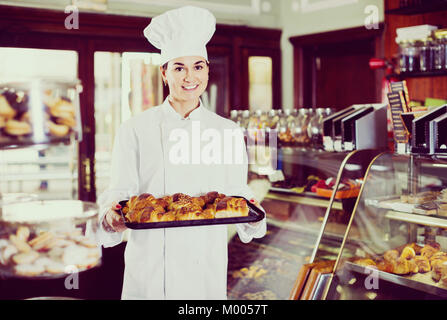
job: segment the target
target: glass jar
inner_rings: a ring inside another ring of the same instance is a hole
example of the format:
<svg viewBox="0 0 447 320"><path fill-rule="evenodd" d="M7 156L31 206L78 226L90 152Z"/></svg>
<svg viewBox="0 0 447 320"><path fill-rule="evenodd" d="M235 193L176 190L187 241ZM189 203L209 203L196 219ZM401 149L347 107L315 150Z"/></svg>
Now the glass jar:
<svg viewBox="0 0 447 320"><path fill-rule="evenodd" d="M408 72L408 53L409 42L407 41L402 41L398 43L399 47L399 71L403 73Z"/></svg>
<svg viewBox="0 0 447 320"><path fill-rule="evenodd" d="M440 70L447 70L447 29L440 29L435 32L436 45L435 56L435 69Z"/></svg>
<svg viewBox="0 0 447 320"><path fill-rule="evenodd" d="M434 68L435 70L439 70L443 69L444 65L443 58L444 60L443 47L443 37L438 32L434 32L434 39L433 43L434 49Z"/></svg>
<svg viewBox="0 0 447 320"><path fill-rule="evenodd" d="M101 248L98 242L97 233L99 228L98 217L98 207L96 203L73 200L48 200L46 201L30 201L2 204L0 215L0 274L8 277L21 278L58 278L67 276L67 273L79 272L101 265Z"/></svg>
<svg viewBox="0 0 447 320"><path fill-rule="evenodd" d="M0 82L0 147L7 148L14 148L38 144L70 143L72 139L82 140L82 135L79 104L79 94L83 89L78 81L55 81L37 78L17 81Z"/></svg>
<svg viewBox="0 0 447 320"><path fill-rule="evenodd" d="M230 120L232 120L232 121L237 123L238 111L239 110L231 110L230 113Z"/></svg>
<svg viewBox="0 0 447 320"><path fill-rule="evenodd" d="M443 69L446 70L447 70L447 32L443 35L442 40L442 52L443 58L442 60L444 65Z"/></svg>
<svg viewBox="0 0 447 320"><path fill-rule="evenodd" d="M433 39L434 38L429 37L421 40L419 49L420 51L420 60L419 58L420 66L420 71L425 72L429 72L434 70L435 54L435 43Z"/></svg>
<svg viewBox="0 0 447 320"><path fill-rule="evenodd" d="M279 125L282 129L282 132L285 132L287 130L288 126L288 119L291 113L291 110L289 109L285 109L281 116L279 121Z"/></svg>
<svg viewBox="0 0 447 320"><path fill-rule="evenodd" d="M269 112L268 127L272 129L276 129L277 125L278 127L279 117L279 110L270 110Z"/></svg>
<svg viewBox="0 0 447 320"><path fill-rule="evenodd" d="M313 148L317 149L321 147L322 145L322 124L325 112L325 108L317 108L314 113L309 122L307 133L310 140L310 144Z"/></svg>
<svg viewBox="0 0 447 320"><path fill-rule="evenodd" d="M399 60L400 72L404 73L407 72L415 72L419 71L420 64L419 59L420 61L420 50L419 50L421 43L420 41L400 41L399 44L400 51L399 56L400 56Z"/></svg>
<svg viewBox="0 0 447 320"><path fill-rule="evenodd" d="M420 71L420 49L422 42L420 41L410 41L406 51L408 58L408 72L416 72Z"/></svg>
<svg viewBox="0 0 447 320"><path fill-rule="evenodd" d="M308 142L307 128L309 120L308 115L309 117L309 110L306 108L300 108L298 111L298 115L294 124L294 127L292 133L299 146L307 146Z"/></svg>
<svg viewBox="0 0 447 320"><path fill-rule="evenodd" d="M245 129L248 129L249 122L250 116L250 111L248 110L243 110L242 115L241 123L241 127Z"/></svg>

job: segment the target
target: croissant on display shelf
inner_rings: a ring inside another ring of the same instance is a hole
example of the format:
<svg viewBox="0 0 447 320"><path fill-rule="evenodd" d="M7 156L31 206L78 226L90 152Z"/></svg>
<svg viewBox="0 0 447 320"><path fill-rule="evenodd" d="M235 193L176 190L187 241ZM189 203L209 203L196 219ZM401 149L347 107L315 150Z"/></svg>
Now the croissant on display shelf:
<svg viewBox="0 0 447 320"><path fill-rule="evenodd" d="M434 281L441 281L442 284L447 285L447 253L440 251L440 244L435 242L431 242L421 246L415 243L406 244L395 249L388 250L382 255L376 258L375 260L358 258L353 260L353 263L363 266L376 266L378 270L399 275L409 275L419 273L427 273L432 270L431 276Z"/></svg>
<svg viewBox="0 0 447 320"><path fill-rule="evenodd" d="M249 208L245 199L232 197L228 197L224 194L213 191L197 197L193 197L182 193L176 193L171 196L166 196L157 198L148 193L144 193L137 196L132 196L127 202L122 211L128 221L140 223L154 222L177 221L207 219L248 216Z"/></svg>
<svg viewBox="0 0 447 320"><path fill-rule="evenodd" d="M421 256L416 256L414 260L419 269L418 273L425 273L430 271L431 269L430 261L425 257Z"/></svg>
<svg viewBox="0 0 447 320"><path fill-rule="evenodd" d="M403 250L401 254L401 258L403 258L409 260L413 259L416 255L415 251L412 247L408 246L406 246Z"/></svg>

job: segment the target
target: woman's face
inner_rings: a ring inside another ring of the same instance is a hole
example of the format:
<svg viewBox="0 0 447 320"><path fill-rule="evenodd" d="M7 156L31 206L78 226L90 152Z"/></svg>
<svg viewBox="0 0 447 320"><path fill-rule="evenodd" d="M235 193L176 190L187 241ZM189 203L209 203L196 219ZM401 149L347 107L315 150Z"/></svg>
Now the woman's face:
<svg viewBox="0 0 447 320"><path fill-rule="evenodd" d="M168 84L171 97L178 101L184 101L197 100L207 87L209 76L209 68L206 61L203 57L195 56L191 56L187 57L181 57L169 61L165 71L161 66L162 79Z"/></svg>

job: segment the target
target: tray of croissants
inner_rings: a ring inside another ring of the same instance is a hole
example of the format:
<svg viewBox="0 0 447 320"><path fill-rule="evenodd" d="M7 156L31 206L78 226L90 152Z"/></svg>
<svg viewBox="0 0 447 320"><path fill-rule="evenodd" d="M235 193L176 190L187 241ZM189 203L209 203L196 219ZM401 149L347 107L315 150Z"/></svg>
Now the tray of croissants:
<svg viewBox="0 0 447 320"><path fill-rule="evenodd" d="M244 223L260 221L264 218L265 214L262 210L243 197L235 196L230 196L214 191L198 196L192 196L182 193L178 193L158 198L148 193L144 193L119 202L121 206L120 212L125 222L126 227L130 229L145 229L208 225Z"/></svg>
<svg viewBox="0 0 447 320"><path fill-rule="evenodd" d="M354 258L351 263L365 267L371 266L376 268L380 271L400 277L405 277L406 280L410 280L429 285L439 287L443 289L447 289L447 253L442 251L438 242L431 242L422 246L412 243L384 252L384 254L375 258Z"/></svg>

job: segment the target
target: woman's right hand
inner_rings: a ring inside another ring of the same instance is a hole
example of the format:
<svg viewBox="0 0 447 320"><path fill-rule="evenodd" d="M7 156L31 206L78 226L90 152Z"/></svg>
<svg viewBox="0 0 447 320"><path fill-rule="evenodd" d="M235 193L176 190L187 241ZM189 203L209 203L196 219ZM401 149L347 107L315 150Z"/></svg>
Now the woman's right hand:
<svg viewBox="0 0 447 320"><path fill-rule="evenodd" d="M125 225L124 219L118 211L120 209L120 205L118 204L113 204L111 208L112 209L109 209L105 216L105 221L111 229L112 229L116 232L121 232L127 229Z"/></svg>

